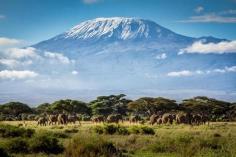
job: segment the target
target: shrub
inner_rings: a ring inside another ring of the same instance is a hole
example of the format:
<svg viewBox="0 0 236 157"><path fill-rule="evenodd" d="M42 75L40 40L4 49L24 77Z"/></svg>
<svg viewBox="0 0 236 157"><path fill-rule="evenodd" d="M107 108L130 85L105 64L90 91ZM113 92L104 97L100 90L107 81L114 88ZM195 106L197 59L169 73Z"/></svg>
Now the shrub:
<svg viewBox="0 0 236 157"><path fill-rule="evenodd" d="M42 133L35 136L31 139L30 146L30 150L35 153L44 152L42 153L53 154L58 154L62 152L63 150L63 146L60 144L59 143L58 139L47 133Z"/></svg>
<svg viewBox="0 0 236 157"><path fill-rule="evenodd" d="M8 153L2 148L0 148L0 157L9 157Z"/></svg>
<svg viewBox="0 0 236 157"><path fill-rule="evenodd" d="M141 134L154 135L155 133L154 129L150 127L146 126L134 126L130 127L129 131L131 132L129 133L136 134Z"/></svg>
<svg viewBox="0 0 236 157"><path fill-rule="evenodd" d="M103 127L101 126L95 126L94 129L95 133L102 134L104 133Z"/></svg>
<svg viewBox="0 0 236 157"><path fill-rule="evenodd" d="M12 137L31 137L33 135L35 131L32 129L27 129L14 126L10 125L0 125L0 137L5 137L3 138Z"/></svg>
<svg viewBox="0 0 236 157"><path fill-rule="evenodd" d="M28 151L28 147L29 147L28 143L25 139L18 137L20 138L11 139L6 145L6 150L7 148L8 152L13 153L27 153Z"/></svg>
<svg viewBox="0 0 236 157"><path fill-rule="evenodd" d="M104 133L107 134L111 134L111 135L117 132L118 128L119 127L113 124L106 124L108 125L104 125Z"/></svg>
<svg viewBox="0 0 236 157"><path fill-rule="evenodd" d="M53 132L52 135L53 137L58 138L68 138L68 135L62 132Z"/></svg>
<svg viewBox="0 0 236 157"><path fill-rule="evenodd" d="M154 135L155 133L154 129L150 127L144 126L142 127L141 128L141 134L143 134Z"/></svg>
<svg viewBox="0 0 236 157"><path fill-rule="evenodd" d="M140 127L136 126L133 126L129 128L130 133L135 134L139 134L140 132Z"/></svg>
<svg viewBox="0 0 236 157"><path fill-rule="evenodd" d="M89 136L84 135L80 136L71 140L68 146L66 147L65 152L65 156L68 157L101 157L121 157L123 156L120 150L117 149L112 143L108 141L103 138L96 136Z"/></svg>
<svg viewBox="0 0 236 157"><path fill-rule="evenodd" d="M64 132L67 133L76 133L80 130L74 128L72 129L65 129Z"/></svg>
<svg viewBox="0 0 236 157"><path fill-rule="evenodd" d="M111 134L109 135L115 134L124 135L128 135L129 133L128 129L122 126L118 125L111 124L107 124L103 126L98 126L94 127L95 132L99 134L104 134L102 133L107 134Z"/></svg>

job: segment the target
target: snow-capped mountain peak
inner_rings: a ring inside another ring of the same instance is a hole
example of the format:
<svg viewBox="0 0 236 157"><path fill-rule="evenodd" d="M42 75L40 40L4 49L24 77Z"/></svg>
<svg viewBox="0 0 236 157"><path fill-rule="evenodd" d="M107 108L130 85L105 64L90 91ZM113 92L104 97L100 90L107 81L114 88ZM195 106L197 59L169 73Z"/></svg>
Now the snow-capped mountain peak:
<svg viewBox="0 0 236 157"><path fill-rule="evenodd" d="M174 33L166 29L151 21L135 18L113 17L111 18L98 18L91 20L85 21L74 27L64 34L65 38L73 38L86 40L87 39L94 39L109 38L113 38L121 40L125 40L141 38L157 38L163 36L167 34L169 35Z"/></svg>

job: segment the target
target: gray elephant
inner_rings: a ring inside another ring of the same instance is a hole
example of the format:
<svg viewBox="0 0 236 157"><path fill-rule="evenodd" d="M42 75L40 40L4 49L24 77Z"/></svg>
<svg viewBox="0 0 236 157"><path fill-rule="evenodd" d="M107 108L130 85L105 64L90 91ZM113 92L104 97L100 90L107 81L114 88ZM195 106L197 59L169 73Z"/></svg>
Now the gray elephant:
<svg viewBox="0 0 236 157"><path fill-rule="evenodd" d="M44 117L39 117L37 121L37 125L44 126L48 125L47 124L47 119Z"/></svg>
<svg viewBox="0 0 236 157"><path fill-rule="evenodd" d="M58 123L59 124L66 125L68 122L68 116L67 115L63 113L64 114L59 114L57 119Z"/></svg>
<svg viewBox="0 0 236 157"><path fill-rule="evenodd" d="M58 115L49 115L48 118L48 124L50 125L54 125L55 124L56 126L58 119Z"/></svg>
<svg viewBox="0 0 236 157"><path fill-rule="evenodd" d="M176 120L177 124L191 124L192 119L192 115L189 113L178 113L176 116Z"/></svg>
<svg viewBox="0 0 236 157"><path fill-rule="evenodd" d="M137 115L133 115L135 116L130 116L129 118L129 122L132 123L136 123L140 121L141 121L141 117Z"/></svg>
<svg viewBox="0 0 236 157"><path fill-rule="evenodd" d="M166 123L172 124L174 120L175 116L174 115L169 113L165 113L162 117L162 123L164 124L168 124Z"/></svg>
<svg viewBox="0 0 236 157"><path fill-rule="evenodd" d="M158 118L159 118L159 115L155 114L153 114L150 118L150 122L148 122L152 125L156 123Z"/></svg>
<svg viewBox="0 0 236 157"><path fill-rule="evenodd" d="M91 118L91 119L93 123L96 123L105 122L105 117L101 115L98 115Z"/></svg>
<svg viewBox="0 0 236 157"><path fill-rule="evenodd" d="M119 114L112 114L107 117L107 122L110 123L119 123L119 121L123 121L122 116Z"/></svg>
<svg viewBox="0 0 236 157"><path fill-rule="evenodd" d="M80 123L79 119L80 118L75 115L69 115L68 118L68 123L72 123L75 124L78 119L79 122Z"/></svg>

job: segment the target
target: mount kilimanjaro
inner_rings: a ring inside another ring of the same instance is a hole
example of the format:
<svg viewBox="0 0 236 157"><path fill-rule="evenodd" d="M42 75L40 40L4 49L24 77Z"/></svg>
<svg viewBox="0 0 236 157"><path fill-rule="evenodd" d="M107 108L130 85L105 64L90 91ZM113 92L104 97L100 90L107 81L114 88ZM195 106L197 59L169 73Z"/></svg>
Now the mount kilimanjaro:
<svg viewBox="0 0 236 157"><path fill-rule="evenodd" d="M46 53L51 57L55 57L54 53L60 54L59 59L65 59L61 56L67 57L71 64L60 64L52 65L50 61L30 68L44 76L44 81L37 81L33 86L40 86L35 88L41 90L47 88L49 92L40 96L55 99L61 96L73 98L78 98L78 95L83 98L90 99L98 95L109 94L124 93L132 97L147 96L165 96L178 99L199 95L204 95L231 100L235 98L236 84L236 53L224 53L220 54L212 53L207 54L195 53L186 53L180 54L180 51L197 42L202 42L203 44L212 43L228 42L230 40L211 37L203 37L197 38L181 35L163 27L152 21L135 18L114 17L112 18L99 18L83 22L65 32L54 37L31 46L37 49L38 54L42 56Z"/></svg>

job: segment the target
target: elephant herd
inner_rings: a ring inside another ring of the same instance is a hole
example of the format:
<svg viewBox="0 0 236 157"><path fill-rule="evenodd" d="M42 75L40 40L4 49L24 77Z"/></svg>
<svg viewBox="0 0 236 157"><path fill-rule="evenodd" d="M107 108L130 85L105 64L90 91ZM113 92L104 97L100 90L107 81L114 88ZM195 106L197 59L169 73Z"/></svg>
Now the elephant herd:
<svg viewBox="0 0 236 157"><path fill-rule="evenodd" d="M77 120L79 121L79 118L75 115L68 115L63 113L61 114L48 115L40 117L37 120L37 125L45 126L48 125L54 125L58 124L65 125L69 123L74 123L74 125Z"/></svg>
<svg viewBox="0 0 236 157"><path fill-rule="evenodd" d="M163 114L154 114L145 120L141 116L137 115L130 116L125 118L125 117L119 114L113 114L109 115L106 117L102 115L93 116L90 120L94 123L99 123L103 122L110 123L117 123L125 121L129 121L130 125L132 123L136 123L148 121L148 123L152 125L157 124L173 124L174 122L177 124L189 124L196 125L205 124L208 120L207 116L201 114L181 113L165 113ZM75 124L77 120L81 124L78 116L74 114L72 115L68 115L63 113L61 114L47 115L38 118L37 124L42 126L51 125L57 125L55 124L61 125L65 125L69 123Z"/></svg>
<svg viewBox="0 0 236 157"><path fill-rule="evenodd" d="M205 124L207 121L207 116L200 114L182 113L176 113L178 114L172 113L167 113L163 114L153 114L150 118L150 122L149 122L151 125L156 124L165 124L170 123L168 124L173 124L174 121L177 124L189 124L196 125Z"/></svg>

